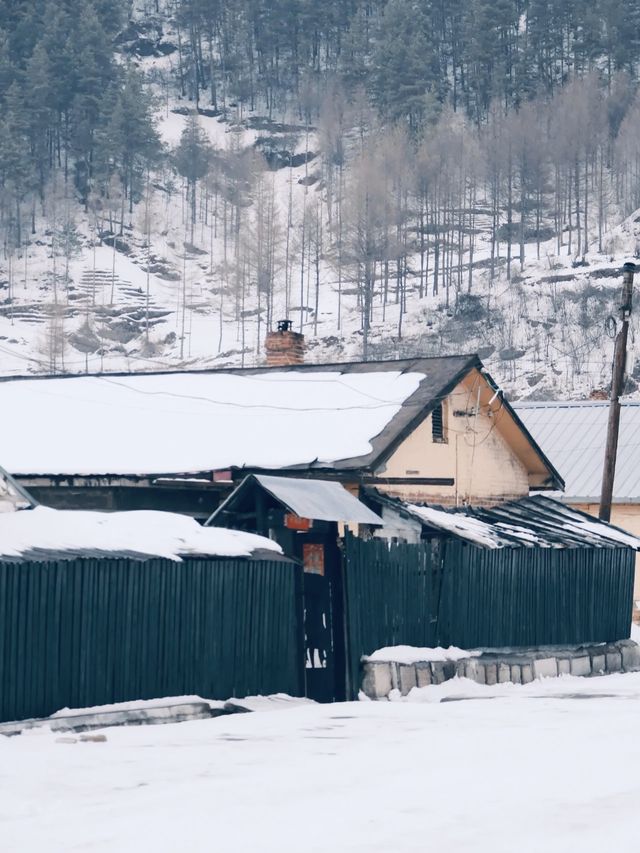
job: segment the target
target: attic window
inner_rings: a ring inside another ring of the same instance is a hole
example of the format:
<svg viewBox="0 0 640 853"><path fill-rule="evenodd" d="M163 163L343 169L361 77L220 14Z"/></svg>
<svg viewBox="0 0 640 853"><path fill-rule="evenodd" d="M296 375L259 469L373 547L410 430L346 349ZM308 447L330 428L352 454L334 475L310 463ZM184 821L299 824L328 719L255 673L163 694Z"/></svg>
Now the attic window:
<svg viewBox="0 0 640 853"><path fill-rule="evenodd" d="M434 443L444 443L447 441L444 421L444 410L443 403L439 403L432 411L432 439Z"/></svg>

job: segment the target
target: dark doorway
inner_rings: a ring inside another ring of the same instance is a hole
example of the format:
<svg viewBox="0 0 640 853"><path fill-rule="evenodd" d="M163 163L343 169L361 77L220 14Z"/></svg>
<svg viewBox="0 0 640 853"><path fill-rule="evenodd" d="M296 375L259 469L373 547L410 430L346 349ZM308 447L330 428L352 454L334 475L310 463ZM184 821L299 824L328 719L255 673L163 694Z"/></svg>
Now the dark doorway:
<svg viewBox="0 0 640 853"><path fill-rule="evenodd" d="M293 530L286 527L286 521L282 526L271 529L272 536L281 544L286 554L300 561L304 569L303 593L304 597L305 667L306 696L320 702L340 701L346 697L345 671L344 615L341 550L338 545L337 523L318 521L306 530Z"/></svg>
<svg viewBox="0 0 640 853"><path fill-rule="evenodd" d="M337 527L335 523L318 522L318 528L300 535L300 556L304 569L305 647L305 669L307 696L321 702L339 701L345 698L345 665L343 588L341 551L338 546Z"/></svg>

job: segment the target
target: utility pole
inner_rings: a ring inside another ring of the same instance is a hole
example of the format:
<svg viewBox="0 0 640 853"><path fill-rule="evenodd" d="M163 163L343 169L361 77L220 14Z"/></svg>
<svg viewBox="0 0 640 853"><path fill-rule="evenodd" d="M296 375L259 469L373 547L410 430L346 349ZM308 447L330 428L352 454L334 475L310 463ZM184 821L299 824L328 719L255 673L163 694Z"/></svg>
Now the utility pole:
<svg viewBox="0 0 640 853"><path fill-rule="evenodd" d="M615 343L609 413L600 505L599 518L606 522L610 521L613 490L615 474L618 443L621 405L619 399L624 390L627 348L628 329L632 309L633 281L636 268L634 263L628 262L623 265L623 289L620 309L621 327L616 337Z"/></svg>

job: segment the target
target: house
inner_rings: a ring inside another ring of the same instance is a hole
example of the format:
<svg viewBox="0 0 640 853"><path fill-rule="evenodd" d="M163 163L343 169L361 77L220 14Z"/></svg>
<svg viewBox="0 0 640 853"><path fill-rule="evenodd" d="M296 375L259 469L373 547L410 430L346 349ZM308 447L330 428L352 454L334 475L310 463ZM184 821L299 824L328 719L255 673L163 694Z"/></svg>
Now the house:
<svg viewBox="0 0 640 853"><path fill-rule="evenodd" d="M2 424L5 462L15 479L44 504L61 508L124 509L157 509L184 512L204 521L237 484L249 473L316 478L341 482L356 495L363 485L374 486L408 500L424 500L448 505L497 503L527 495L532 490L562 489L563 480L475 355L322 365L300 364L300 337L286 329L269 335L271 366L245 369L9 379L0 380L0 407L13 415Z"/></svg>
<svg viewBox="0 0 640 853"><path fill-rule="evenodd" d="M608 400L519 402L513 407L525 425L566 479L564 492L557 498L572 507L594 516L598 516L609 408ZM612 523L636 535L640 534L640 401L625 401L621 403L620 428L611 517ZM640 621L640 556L636 562L634 597L634 621Z"/></svg>

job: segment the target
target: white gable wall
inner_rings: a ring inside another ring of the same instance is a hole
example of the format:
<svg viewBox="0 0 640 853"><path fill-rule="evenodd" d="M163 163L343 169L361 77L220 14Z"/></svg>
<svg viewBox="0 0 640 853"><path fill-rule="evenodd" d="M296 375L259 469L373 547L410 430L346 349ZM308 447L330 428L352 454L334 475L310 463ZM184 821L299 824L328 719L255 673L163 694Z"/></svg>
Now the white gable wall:
<svg viewBox="0 0 640 853"><path fill-rule="evenodd" d="M407 479L407 485L389 484L379 488L410 501L428 501L447 505L472 504L490 504L529 495L529 473L496 426L503 413L496 405L497 413L490 415L486 406L481 406L476 416L476 401L468 386L460 383L444 403L444 419L446 443L433 442L431 416L427 417L404 441L386 463L375 474L379 477ZM450 478L454 480L453 486L411 485L411 478Z"/></svg>

